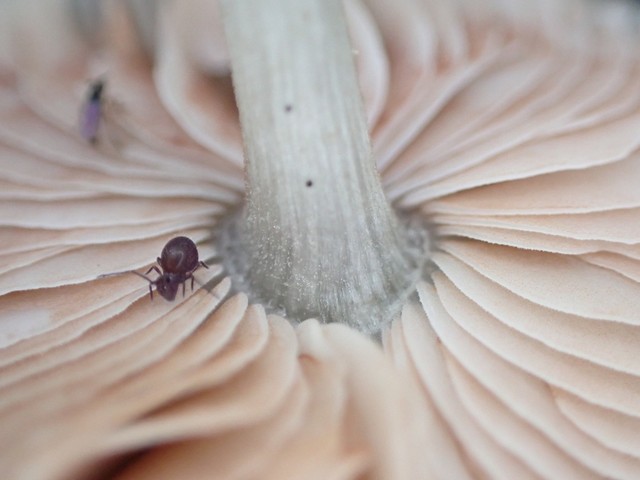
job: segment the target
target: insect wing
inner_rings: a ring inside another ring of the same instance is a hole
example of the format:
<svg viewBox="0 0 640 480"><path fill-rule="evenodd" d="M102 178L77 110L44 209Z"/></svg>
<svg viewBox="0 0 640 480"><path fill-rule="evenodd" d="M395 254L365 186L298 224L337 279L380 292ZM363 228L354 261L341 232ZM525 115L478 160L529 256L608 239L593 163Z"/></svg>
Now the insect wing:
<svg viewBox="0 0 640 480"><path fill-rule="evenodd" d="M102 106L100 100L88 100L84 106L81 116L80 123L80 134L85 140L92 143L96 141L102 113Z"/></svg>
<svg viewBox="0 0 640 480"><path fill-rule="evenodd" d="M80 135L87 141L93 143L96 141L103 111L102 99L104 88L104 80L95 80L90 86L86 100L81 112L80 119Z"/></svg>

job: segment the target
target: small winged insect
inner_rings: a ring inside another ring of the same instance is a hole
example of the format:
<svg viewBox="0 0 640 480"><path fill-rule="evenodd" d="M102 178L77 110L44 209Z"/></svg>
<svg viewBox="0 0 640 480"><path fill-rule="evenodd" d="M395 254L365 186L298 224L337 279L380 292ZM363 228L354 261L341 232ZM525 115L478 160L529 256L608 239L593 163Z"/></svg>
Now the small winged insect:
<svg viewBox="0 0 640 480"><path fill-rule="evenodd" d="M128 273L132 273L141 277L148 281L151 300L153 300L153 287L166 300L171 301L175 299L179 286L182 285L183 297L185 293L185 285L187 280L191 279L191 287L193 291L194 281L193 273L200 267L209 268L204 262L199 260L198 250L194 242L186 237L180 236L172 239L166 244L157 260L158 266L152 266L144 275L136 271L128 271L102 275L99 278ZM157 272L159 276L154 280L146 276L152 271Z"/></svg>
<svg viewBox="0 0 640 480"><path fill-rule="evenodd" d="M96 143L101 120L104 112L103 97L105 86L104 80L99 79L91 83L85 102L83 106L80 118L80 133L83 138L92 144Z"/></svg>

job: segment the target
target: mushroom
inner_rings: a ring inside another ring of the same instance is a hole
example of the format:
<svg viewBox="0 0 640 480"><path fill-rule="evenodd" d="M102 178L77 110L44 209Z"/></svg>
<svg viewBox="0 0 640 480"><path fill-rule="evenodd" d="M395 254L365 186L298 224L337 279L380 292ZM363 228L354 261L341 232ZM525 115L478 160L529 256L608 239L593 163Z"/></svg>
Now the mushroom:
<svg viewBox="0 0 640 480"><path fill-rule="evenodd" d="M637 478L640 473L640 371L636 357L640 344L639 191L640 59L635 51L637 7L591 0L462 2L444 1L228 0L218 4L201 0L151 2L23 2L3 2L0 29L0 258L0 477L21 479L158 478L362 479L483 478ZM134 275L100 275L151 268L169 239L188 236L209 268L193 271L197 289L150 301L147 282ZM86 101L97 81L104 82L99 96L100 126L94 143L78 133Z"/></svg>

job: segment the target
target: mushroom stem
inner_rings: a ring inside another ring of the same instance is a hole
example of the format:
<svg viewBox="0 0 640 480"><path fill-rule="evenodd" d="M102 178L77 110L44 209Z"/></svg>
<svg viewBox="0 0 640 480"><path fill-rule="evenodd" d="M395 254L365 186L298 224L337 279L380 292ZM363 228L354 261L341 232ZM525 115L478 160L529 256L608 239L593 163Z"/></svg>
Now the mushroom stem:
<svg viewBox="0 0 640 480"><path fill-rule="evenodd" d="M367 126L341 0L224 0L222 4L225 29L231 57L234 87L243 134L247 185L245 213L240 232L248 285L256 298L286 312L287 316L301 320L312 316L324 321L346 323L368 333L376 332L390 320L413 289L417 276L419 254L385 198L373 158Z"/></svg>

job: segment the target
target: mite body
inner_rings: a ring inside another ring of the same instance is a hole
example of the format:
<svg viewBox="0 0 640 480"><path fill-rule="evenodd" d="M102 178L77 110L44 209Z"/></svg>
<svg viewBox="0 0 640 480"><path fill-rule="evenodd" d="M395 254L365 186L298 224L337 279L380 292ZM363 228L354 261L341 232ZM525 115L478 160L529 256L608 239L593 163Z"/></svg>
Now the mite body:
<svg viewBox="0 0 640 480"><path fill-rule="evenodd" d="M199 260L198 250L194 242L190 239L184 236L180 236L172 239L166 244L157 260L158 266L152 266L144 275L136 271L118 272L118 273L102 275L104 277L126 273L132 273L141 277L149 282L150 299L153 300L153 286L163 298L169 301L173 301L175 299L179 286L182 285L183 297L185 293L185 285L187 280L191 279L191 287L193 291L194 281L193 273L200 267L209 268L204 262ZM154 280L146 276L152 271L157 272L159 276Z"/></svg>
<svg viewBox="0 0 640 480"><path fill-rule="evenodd" d="M80 133L83 138L92 144L96 143L104 108L103 101L103 94L105 85L103 80L95 80L90 86L86 101L81 112L80 125Z"/></svg>

